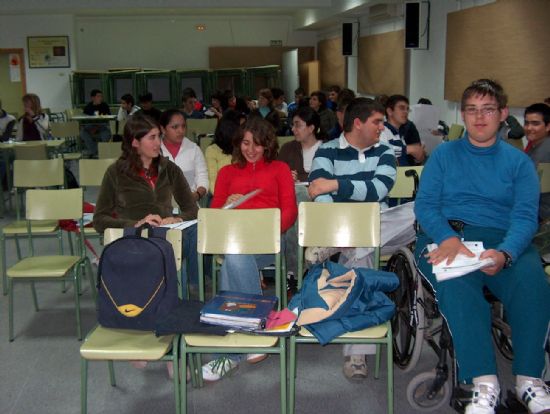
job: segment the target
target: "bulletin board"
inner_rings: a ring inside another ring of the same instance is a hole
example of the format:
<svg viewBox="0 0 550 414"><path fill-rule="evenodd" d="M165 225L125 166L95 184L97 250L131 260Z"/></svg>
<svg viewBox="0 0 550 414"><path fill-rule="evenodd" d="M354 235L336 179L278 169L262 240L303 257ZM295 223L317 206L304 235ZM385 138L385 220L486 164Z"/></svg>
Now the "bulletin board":
<svg viewBox="0 0 550 414"><path fill-rule="evenodd" d="M447 15L447 27L445 82L445 100L460 101L463 90L474 80L482 78L491 78L501 83L508 96L510 106L523 107L542 100L550 94L550 77L547 72L550 65L550 51L548 39L550 39L550 5L548 0L532 0L526 1L500 0L495 3L454 12Z"/></svg>
<svg viewBox="0 0 550 414"><path fill-rule="evenodd" d="M375 95L382 94L390 95L397 94L406 95L406 74L407 52L404 46L404 30L400 30L384 33L361 37L359 38L358 51L358 91L362 93Z"/></svg>
<svg viewBox="0 0 550 414"><path fill-rule="evenodd" d="M332 85L337 85L343 88L346 84L345 63L345 58L342 54L342 40L341 36L336 38L322 40L318 44L318 57L320 69L321 88L326 89Z"/></svg>

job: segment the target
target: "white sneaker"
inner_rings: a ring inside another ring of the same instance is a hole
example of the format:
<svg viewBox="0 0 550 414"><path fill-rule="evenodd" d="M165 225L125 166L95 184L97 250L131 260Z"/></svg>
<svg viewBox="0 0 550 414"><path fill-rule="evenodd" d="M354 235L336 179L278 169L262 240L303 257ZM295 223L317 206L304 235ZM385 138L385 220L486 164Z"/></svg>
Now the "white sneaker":
<svg viewBox="0 0 550 414"><path fill-rule="evenodd" d="M223 377L229 374L233 371L238 368L238 362L234 361L227 357L222 357L215 359L202 366L202 376L205 381L211 382L220 380Z"/></svg>
<svg viewBox="0 0 550 414"><path fill-rule="evenodd" d="M465 408L465 414L494 414L498 400L500 389L495 388L495 384L479 382L481 383L474 384L472 402Z"/></svg>
<svg viewBox="0 0 550 414"><path fill-rule="evenodd" d="M311 264L321 263L335 254L340 252L341 250L340 248L318 247L308 247L305 251L304 255L307 262Z"/></svg>
<svg viewBox="0 0 550 414"><path fill-rule="evenodd" d="M542 379L535 379L533 380L527 380L522 383L520 387L516 386L516 394L519 400L528 408L529 412L533 414L546 413L550 413L550 387L548 387Z"/></svg>

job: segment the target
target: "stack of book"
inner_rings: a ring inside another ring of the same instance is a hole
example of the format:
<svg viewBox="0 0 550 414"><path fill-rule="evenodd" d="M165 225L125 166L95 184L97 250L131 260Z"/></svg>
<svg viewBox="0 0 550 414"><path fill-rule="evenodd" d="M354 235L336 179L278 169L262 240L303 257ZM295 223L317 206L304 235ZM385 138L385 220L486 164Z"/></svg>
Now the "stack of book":
<svg viewBox="0 0 550 414"><path fill-rule="evenodd" d="M459 254L455 257L454 261L450 264L445 260L438 264L433 266L433 272L436 276L437 281L441 282L450 279L462 276L485 267L495 265L491 258L480 259L480 255L485 251L483 242L479 241L464 241L463 243L474 255L472 258L463 254ZM427 247L429 252L430 252L437 248L437 244L429 244Z"/></svg>
<svg viewBox="0 0 550 414"><path fill-rule="evenodd" d="M277 297L273 296L266 296L250 294L238 292L222 291L205 304L201 312L200 321L204 323L223 326L233 329L252 331L264 329L270 312L274 309L277 304Z"/></svg>

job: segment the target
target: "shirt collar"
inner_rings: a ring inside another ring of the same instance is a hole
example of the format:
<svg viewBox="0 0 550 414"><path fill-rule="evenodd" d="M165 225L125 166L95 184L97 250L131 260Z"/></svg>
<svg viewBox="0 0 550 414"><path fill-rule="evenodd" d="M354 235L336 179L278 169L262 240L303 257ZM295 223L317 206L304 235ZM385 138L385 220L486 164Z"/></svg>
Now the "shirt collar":
<svg viewBox="0 0 550 414"><path fill-rule="evenodd" d="M358 159L360 163L365 163L366 159L365 153L371 149L371 148L375 148L379 146L381 142L378 142L370 146L363 149L360 149L350 144L345 137L344 132L342 132L339 138L339 145L340 149L345 149L349 147L352 148L358 152Z"/></svg>

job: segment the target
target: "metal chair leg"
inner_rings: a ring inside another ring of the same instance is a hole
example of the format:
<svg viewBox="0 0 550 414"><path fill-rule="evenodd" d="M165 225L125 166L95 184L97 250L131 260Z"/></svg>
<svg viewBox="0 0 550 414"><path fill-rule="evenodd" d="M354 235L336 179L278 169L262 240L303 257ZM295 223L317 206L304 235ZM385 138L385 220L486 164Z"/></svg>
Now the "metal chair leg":
<svg viewBox="0 0 550 414"><path fill-rule="evenodd" d="M9 318L9 341L13 343L14 337L13 316L13 280L12 278L8 278L8 286Z"/></svg>
<svg viewBox="0 0 550 414"><path fill-rule="evenodd" d="M88 363L87 359L81 358L81 414L86 414L87 412L87 379Z"/></svg>
<svg viewBox="0 0 550 414"><path fill-rule="evenodd" d="M37 295L36 291L35 284L34 282L31 282L31 289L35 311L38 312L39 310Z"/></svg>
<svg viewBox="0 0 550 414"><path fill-rule="evenodd" d="M77 328L77 338L80 342L82 340L81 321L80 309L79 278L79 270L77 270L81 267L77 265L73 270L74 280L75 285L74 289L75 301L75 308Z"/></svg>
<svg viewBox="0 0 550 414"><path fill-rule="evenodd" d="M110 385L114 387L116 386L116 381L114 368L114 364L113 360L108 360L108 367L109 373Z"/></svg>

